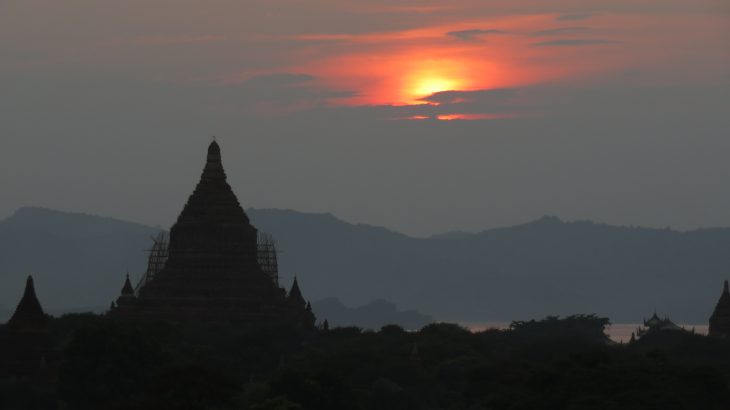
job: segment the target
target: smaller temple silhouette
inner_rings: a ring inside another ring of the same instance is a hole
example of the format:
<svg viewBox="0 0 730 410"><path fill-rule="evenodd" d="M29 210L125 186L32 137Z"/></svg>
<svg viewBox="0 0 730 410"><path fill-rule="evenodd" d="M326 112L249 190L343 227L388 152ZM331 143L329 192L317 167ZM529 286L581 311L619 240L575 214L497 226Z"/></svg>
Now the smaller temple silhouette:
<svg viewBox="0 0 730 410"><path fill-rule="evenodd" d="M45 313L36 295L32 276L28 276L23 295L14 313L8 322L0 331L0 375L9 375L17 377L26 377L37 380L46 380L49 376L48 358L50 351L50 340L48 324L49 318Z"/></svg>
<svg viewBox="0 0 730 410"><path fill-rule="evenodd" d="M636 331L636 337L640 338L647 335L662 332L675 332L677 331L686 332L687 330L676 324L667 317L661 319L655 311L654 314L647 320L643 320L643 327L639 327ZM632 338L634 338L634 334L632 332Z"/></svg>
<svg viewBox="0 0 730 410"><path fill-rule="evenodd" d="M712 314L709 320L709 335L711 336L728 338L730 335L730 292L728 283L725 279L722 293Z"/></svg>

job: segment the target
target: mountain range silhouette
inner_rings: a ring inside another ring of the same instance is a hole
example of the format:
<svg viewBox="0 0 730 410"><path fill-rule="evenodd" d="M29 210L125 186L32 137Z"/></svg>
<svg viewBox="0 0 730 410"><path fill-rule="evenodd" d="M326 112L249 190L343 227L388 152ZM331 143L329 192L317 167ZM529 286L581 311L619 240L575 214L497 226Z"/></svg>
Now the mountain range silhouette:
<svg viewBox="0 0 730 410"><path fill-rule="evenodd" d="M586 221L567 222L550 216L525 224L475 233L453 232L426 238L415 238L380 227L347 223L331 215L269 209L248 209L247 213L257 228L273 235L278 244L282 283L287 287L296 273L303 292L313 303L333 296L347 306L360 306L382 298L393 303L401 310L415 310L441 320L476 321L500 321L579 313L594 313L609 317L615 322L638 322L655 309L681 323L706 323L720 292L722 281L729 276L730 228L716 228L681 232L672 230L609 226ZM33 274L39 299L50 311L83 310L104 310L118 294L127 272L137 281L146 267L146 252L159 228L109 218L37 208L26 207L0 222L0 304L8 311L18 302L27 274Z"/></svg>

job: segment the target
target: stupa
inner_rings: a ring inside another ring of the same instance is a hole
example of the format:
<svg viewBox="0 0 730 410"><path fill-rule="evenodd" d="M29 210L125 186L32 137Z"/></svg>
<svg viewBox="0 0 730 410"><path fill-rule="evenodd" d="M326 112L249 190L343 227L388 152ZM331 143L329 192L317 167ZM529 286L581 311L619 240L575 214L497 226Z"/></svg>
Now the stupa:
<svg viewBox="0 0 730 410"><path fill-rule="evenodd" d="M9 376L32 377L35 381L40 379L47 380L50 376L48 361L50 350L48 322L49 318L44 312L36 295L32 276L28 276L23 296L18 304L14 313L8 322L0 331L0 377Z"/></svg>
<svg viewBox="0 0 730 410"><path fill-rule="evenodd" d="M213 140L208 149L207 160L200 180L170 231L168 255L163 267L134 291L127 280L121 294L110 311L111 316L121 317L185 321L276 322L287 322L313 329L315 318L310 309L301 303L295 303L260 264L257 230L250 222L228 182L222 163L220 146ZM299 302L302 294L295 282L293 293L300 295L294 299Z"/></svg>
<svg viewBox="0 0 730 410"><path fill-rule="evenodd" d="M11 317L7 324L8 329L17 332L28 332L45 331L47 326L48 318L44 312L35 292L34 282L32 276L27 277L24 293L14 313Z"/></svg>

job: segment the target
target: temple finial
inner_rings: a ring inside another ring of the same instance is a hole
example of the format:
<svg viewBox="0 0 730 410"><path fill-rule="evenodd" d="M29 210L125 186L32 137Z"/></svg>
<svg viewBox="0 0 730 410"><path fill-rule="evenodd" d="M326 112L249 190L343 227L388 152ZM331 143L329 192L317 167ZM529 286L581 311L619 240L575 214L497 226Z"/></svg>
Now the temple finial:
<svg viewBox="0 0 730 410"><path fill-rule="evenodd" d="M723 289L723 293L730 293L729 284L728 285L728 280L725 280L724 283Z"/></svg>

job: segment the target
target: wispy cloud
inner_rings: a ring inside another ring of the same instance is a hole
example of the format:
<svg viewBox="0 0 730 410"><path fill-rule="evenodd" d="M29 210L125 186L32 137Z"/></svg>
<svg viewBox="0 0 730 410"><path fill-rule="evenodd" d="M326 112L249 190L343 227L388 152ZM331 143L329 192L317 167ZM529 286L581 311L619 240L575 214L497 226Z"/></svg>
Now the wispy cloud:
<svg viewBox="0 0 730 410"><path fill-rule="evenodd" d="M421 99L423 101L433 104L459 104L479 101L483 103L487 101L492 104L500 105L513 98L518 90L515 89L489 89L485 90L463 91L443 91L432 94Z"/></svg>
<svg viewBox="0 0 730 410"><path fill-rule="evenodd" d="M458 6L454 5L393 5L389 4L385 5L381 4L369 4L364 2L359 4L349 5L353 9L361 12L372 13L405 13L409 14L416 13L422 14L435 13L439 13L458 9Z"/></svg>
<svg viewBox="0 0 730 410"><path fill-rule="evenodd" d="M472 42L481 40L481 37L492 34L501 34L505 33L501 30L491 29L468 29L470 30L451 31L445 34L451 36L463 41Z"/></svg>
<svg viewBox="0 0 730 410"><path fill-rule="evenodd" d="M595 15L595 13L571 13L567 14L562 14L557 16L556 19L558 21L571 21L584 20L589 18Z"/></svg>
<svg viewBox="0 0 730 410"><path fill-rule="evenodd" d="M310 75L289 73L279 73L275 74L258 75L238 84L227 84L225 92L221 92L221 96L231 105L239 107L246 112L267 116L284 114L300 110L327 105L330 100L351 97L354 93L347 91L341 91L333 90L321 85L318 78Z"/></svg>
<svg viewBox="0 0 730 410"><path fill-rule="evenodd" d="M142 45L188 45L205 44L219 42L225 40L225 36L219 36L207 34L205 35L190 35L168 36L158 36L137 38L134 43Z"/></svg>
<svg viewBox="0 0 730 410"><path fill-rule="evenodd" d="M559 40L556 40L534 43L530 46L539 47L547 47L578 46L601 45L611 44L615 44L617 42L613 41L600 39L563 39Z"/></svg>
<svg viewBox="0 0 730 410"><path fill-rule="evenodd" d="M585 33L591 31L591 29L586 27L560 27L562 28L547 29L534 32L530 35L538 37L546 36L563 35L576 34Z"/></svg>
<svg viewBox="0 0 730 410"><path fill-rule="evenodd" d="M516 101L516 97L524 92L520 89L493 89L489 90L459 91L448 91L436 93L420 99L428 104L417 104L401 106L377 106L384 118L399 120L439 120L443 121L460 120L472 121L477 120L499 120L520 118L531 114L521 104Z"/></svg>
<svg viewBox="0 0 730 410"><path fill-rule="evenodd" d="M338 42L359 43L363 44L399 41L409 41L429 39L436 39L442 36L442 32L434 28L429 27L418 29L378 32L371 32L354 34L340 33L318 33L287 36L286 39L298 41L313 42Z"/></svg>

